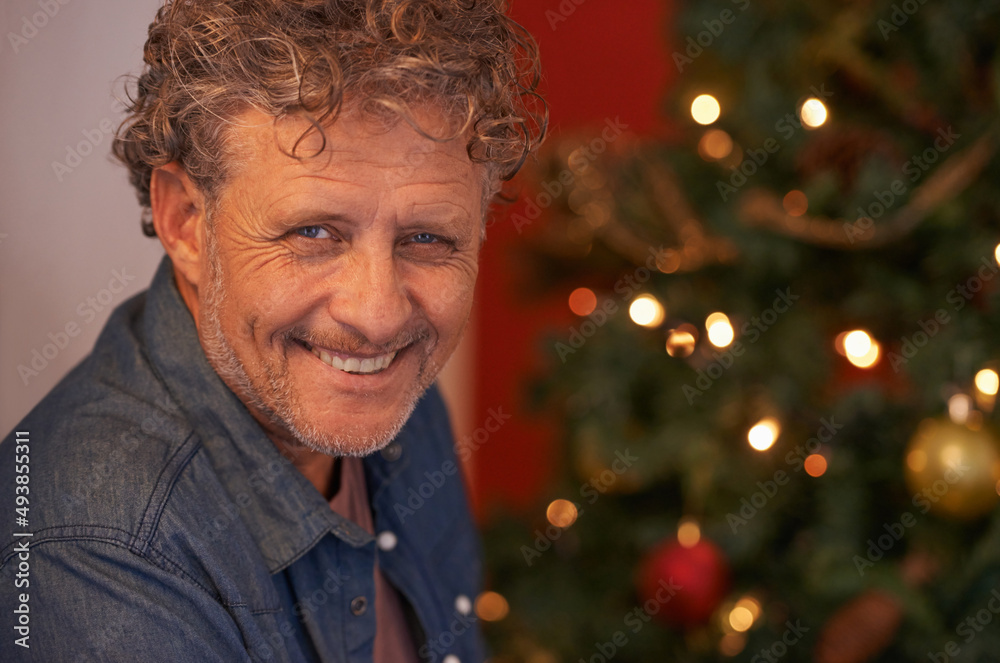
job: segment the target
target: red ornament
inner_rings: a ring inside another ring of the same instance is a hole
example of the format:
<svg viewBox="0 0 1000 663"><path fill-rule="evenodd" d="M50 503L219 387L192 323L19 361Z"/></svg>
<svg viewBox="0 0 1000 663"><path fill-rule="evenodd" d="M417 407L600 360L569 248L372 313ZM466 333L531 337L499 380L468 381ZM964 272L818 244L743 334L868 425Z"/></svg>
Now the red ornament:
<svg viewBox="0 0 1000 663"><path fill-rule="evenodd" d="M637 588L645 611L667 625L678 626L688 629L704 624L709 620L727 594L730 586L730 574L728 564L723 552L714 544L703 538L692 547L684 547L675 540L668 541L653 549L643 561L637 579Z"/></svg>

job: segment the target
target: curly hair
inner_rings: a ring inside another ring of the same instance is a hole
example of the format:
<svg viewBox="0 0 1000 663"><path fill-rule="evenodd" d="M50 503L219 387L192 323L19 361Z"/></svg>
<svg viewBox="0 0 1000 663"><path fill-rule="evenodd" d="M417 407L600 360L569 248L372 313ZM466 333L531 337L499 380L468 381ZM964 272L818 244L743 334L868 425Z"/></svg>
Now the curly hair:
<svg viewBox="0 0 1000 663"><path fill-rule="evenodd" d="M144 50L145 66L129 96L128 113L113 142L112 153L130 169L130 180L144 209L142 225L145 235L155 236L150 211L150 182L153 169L178 160L211 203L232 173L228 138L238 116L255 109L277 119L296 115L306 118L311 126L290 151L296 158L298 145L311 131L322 133L347 104L391 122L402 119L428 138L443 141L468 136L467 151L472 161L485 164L484 202L488 202L504 182L512 177L545 136L548 108L536 91L540 76L537 46L532 37L506 14L507 0L166 0L150 27ZM418 125L410 107L430 102L443 111L453 131L433 136Z"/></svg>

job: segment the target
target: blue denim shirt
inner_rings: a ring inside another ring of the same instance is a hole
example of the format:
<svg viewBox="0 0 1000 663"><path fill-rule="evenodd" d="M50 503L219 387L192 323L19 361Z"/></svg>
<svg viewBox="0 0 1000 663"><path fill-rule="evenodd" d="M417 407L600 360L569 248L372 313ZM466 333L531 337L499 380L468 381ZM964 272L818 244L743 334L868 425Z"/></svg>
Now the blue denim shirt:
<svg viewBox="0 0 1000 663"><path fill-rule="evenodd" d="M471 607L479 589L481 560L444 406L436 389L429 390L398 437L384 450L365 459L366 478L374 514L375 536L332 511L324 497L282 456L242 404L209 366L198 340L194 323L174 284L171 263L164 258L150 289L115 310L92 352L0 443L0 477L4 506L0 513L0 576L4 621L0 659L6 661L305 662L372 661L375 626L373 567L376 562L412 609L413 630L423 661L478 663L484 659L481 640ZM14 502L16 485L28 485L27 526L16 521ZM28 483L16 479L29 466Z"/></svg>

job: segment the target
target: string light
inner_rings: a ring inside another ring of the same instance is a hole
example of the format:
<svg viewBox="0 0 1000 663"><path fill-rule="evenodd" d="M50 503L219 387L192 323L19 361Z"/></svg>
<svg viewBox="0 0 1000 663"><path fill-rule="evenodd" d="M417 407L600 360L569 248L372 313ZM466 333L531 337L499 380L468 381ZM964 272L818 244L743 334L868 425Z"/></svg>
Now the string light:
<svg viewBox="0 0 1000 663"><path fill-rule="evenodd" d="M762 613L761 605L754 597L746 595L730 607L725 608L720 616L722 623L723 630L727 632L727 636L734 636L738 639L730 643L735 646L729 656L739 653L745 643L745 634L755 623L760 617Z"/></svg>
<svg viewBox="0 0 1000 663"><path fill-rule="evenodd" d="M802 216L808 209L808 199L802 191L796 190L792 190L785 195L783 199L783 207L788 214L795 217Z"/></svg>
<svg viewBox="0 0 1000 663"><path fill-rule="evenodd" d="M991 369L983 369L977 373L974 380L977 390L983 394L991 396L995 396L1000 388L1000 377L997 372Z"/></svg>
<svg viewBox="0 0 1000 663"><path fill-rule="evenodd" d="M595 293L589 288L582 287L576 289L570 294L568 302L571 310L574 314L583 317L591 314L596 309L597 303L597 298Z"/></svg>
<svg viewBox="0 0 1000 663"><path fill-rule="evenodd" d="M641 326L648 327L655 327L661 324L665 317L665 311L662 305L656 298L651 295L645 294L635 298L629 308L629 314L633 322Z"/></svg>
<svg viewBox="0 0 1000 663"><path fill-rule="evenodd" d="M880 357L880 348L878 343L866 332L862 330L854 330L844 335L843 342L844 354L851 363L860 368L870 368L878 362Z"/></svg>
<svg viewBox="0 0 1000 663"><path fill-rule="evenodd" d="M719 646L720 653L730 658L739 655L745 648L747 640L747 636L743 633L731 632L726 634L720 639Z"/></svg>
<svg viewBox="0 0 1000 663"><path fill-rule="evenodd" d="M574 524L578 516L578 508L571 502L564 499L557 499L550 503L546 511L547 520L554 526L562 528L567 528Z"/></svg>
<svg viewBox="0 0 1000 663"><path fill-rule="evenodd" d="M730 612L728 618L730 626L737 632L746 632L752 625L754 620L751 612L746 607L737 605Z"/></svg>
<svg viewBox="0 0 1000 663"><path fill-rule="evenodd" d="M800 118L802 122L806 127L815 129L823 125L828 120L828 112L826 107L820 99L814 97L806 100L800 108Z"/></svg>
<svg viewBox="0 0 1000 663"><path fill-rule="evenodd" d="M804 461L804 468L807 474L813 477L819 477L825 474L828 467L828 463L826 459L822 454L810 454Z"/></svg>
<svg viewBox="0 0 1000 663"><path fill-rule="evenodd" d="M679 523L677 536L679 544L685 548L691 548L699 543L701 536L701 532L700 527L695 519L685 518Z"/></svg>
<svg viewBox="0 0 1000 663"><path fill-rule="evenodd" d="M698 151L700 156L707 161L716 161L724 159L731 154L733 147L733 143L732 139L728 133L719 129L712 129L705 132L698 144Z"/></svg>
<svg viewBox="0 0 1000 663"><path fill-rule="evenodd" d="M995 258L998 264L1000 264L1000 244L999 244L995 247L994 254Z"/></svg>
<svg viewBox="0 0 1000 663"><path fill-rule="evenodd" d="M735 332L728 317L724 313L716 312L707 316L705 324L709 341L714 346L720 348L728 347L733 341L735 336Z"/></svg>
<svg viewBox="0 0 1000 663"><path fill-rule="evenodd" d="M509 612L509 605L506 599L498 593L493 591L487 591L480 594L475 601L475 612L482 620L493 622L499 621L505 618Z"/></svg>
<svg viewBox="0 0 1000 663"><path fill-rule="evenodd" d="M765 451L772 447L780 433L780 426L777 420L771 417L768 417L761 420L750 429L747 436L750 446L757 451Z"/></svg>
<svg viewBox="0 0 1000 663"><path fill-rule="evenodd" d="M721 108L716 98L709 94L703 94L696 97L691 104L691 115L696 122L703 125L707 125L711 124L717 120L721 113Z"/></svg>
<svg viewBox="0 0 1000 663"><path fill-rule="evenodd" d="M696 336L697 332L693 326L689 325L683 325L675 329L670 331L667 337L666 344L666 351L672 357L686 358L694 352L697 340Z"/></svg>
<svg viewBox="0 0 1000 663"><path fill-rule="evenodd" d="M948 401L948 406L949 416L952 421L957 424L962 425L967 422L972 406L972 399L966 394L959 393L952 396Z"/></svg>
<svg viewBox="0 0 1000 663"><path fill-rule="evenodd" d="M762 608L758 600L753 597L748 595L740 599L736 604L737 607L742 607L749 611L753 620L756 621L760 616L762 612Z"/></svg>

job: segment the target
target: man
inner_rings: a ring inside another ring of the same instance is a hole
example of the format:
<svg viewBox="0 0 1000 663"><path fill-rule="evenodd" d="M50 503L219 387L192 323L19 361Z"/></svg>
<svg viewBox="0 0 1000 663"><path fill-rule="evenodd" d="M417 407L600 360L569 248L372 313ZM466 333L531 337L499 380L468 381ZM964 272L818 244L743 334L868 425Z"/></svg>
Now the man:
<svg viewBox="0 0 1000 663"><path fill-rule="evenodd" d="M160 239L167 253L149 290L116 309L91 354L3 441L2 484L22 511L5 510L0 572L16 593L0 650L3 660L86 661L480 661L484 657L472 610L481 566L444 407L432 382L461 337L471 306L487 206L503 179L512 176L543 135L544 108L531 105L538 63L533 42L503 14L502 0L468 3L455 0L177 0L162 7L150 28L143 71L114 146L148 212L143 228ZM410 492L427 483L436 491L419 510L406 506Z"/></svg>

